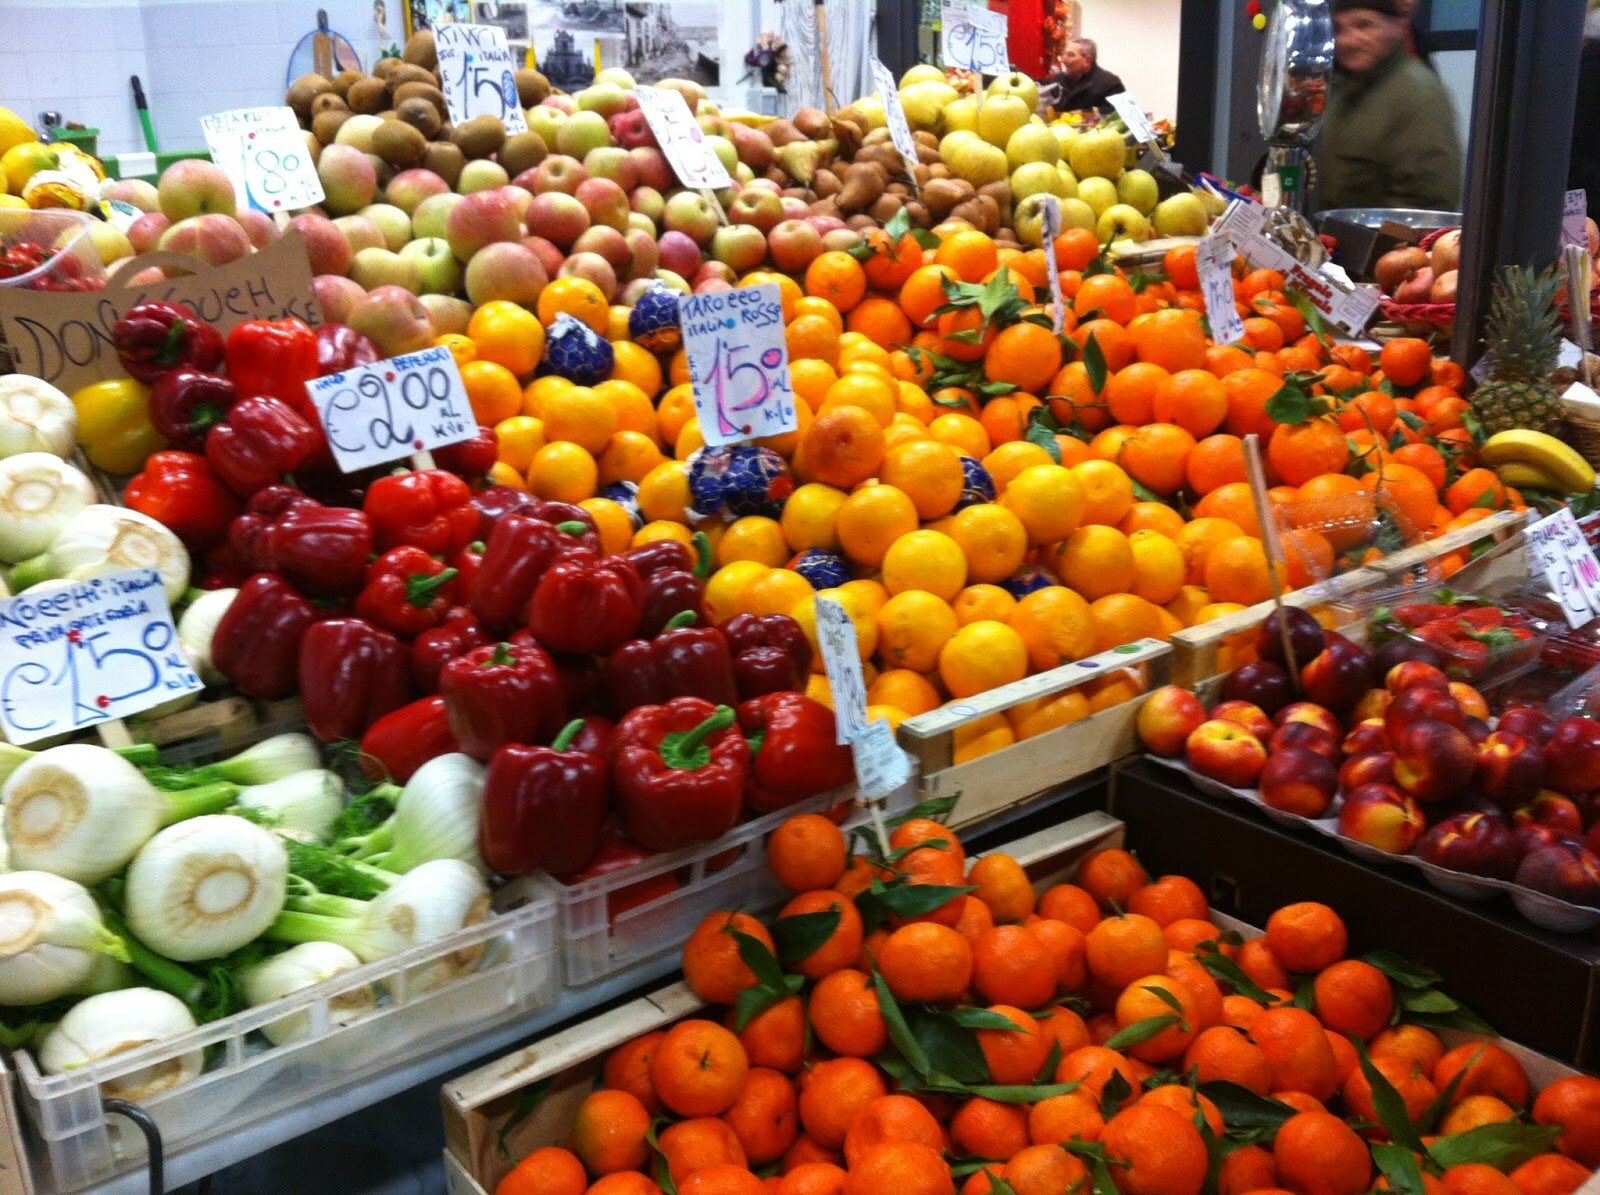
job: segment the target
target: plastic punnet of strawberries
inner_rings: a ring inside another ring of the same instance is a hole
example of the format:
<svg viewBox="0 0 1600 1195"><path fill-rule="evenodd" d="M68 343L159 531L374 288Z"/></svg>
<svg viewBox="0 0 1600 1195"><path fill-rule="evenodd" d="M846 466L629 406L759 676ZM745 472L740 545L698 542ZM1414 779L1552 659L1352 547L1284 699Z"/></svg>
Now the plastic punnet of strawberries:
<svg viewBox="0 0 1600 1195"><path fill-rule="evenodd" d="M1372 641L1377 644L1400 638L1431 647L1440 659L1439 666L1450 678L1469 682L1482 679L1491 672L1502 675L1538 660L1548 632L1547 625L1522 610L1498 606L1485 599L1439 590L1430 601L1407 602L1377 609L1371 618Z"/></svg>
<svg viewBox="0 0 1600 1195"><path fill-rule="evenodd" d="M57 257L54 267L50 272L31 281L27 289L63 292L85 292L103 290L105 285L104 278L85 274L81 262L70 254L62 254L33 242L21 241L0 251L0 281L18 278L37 270Z"/></svg>

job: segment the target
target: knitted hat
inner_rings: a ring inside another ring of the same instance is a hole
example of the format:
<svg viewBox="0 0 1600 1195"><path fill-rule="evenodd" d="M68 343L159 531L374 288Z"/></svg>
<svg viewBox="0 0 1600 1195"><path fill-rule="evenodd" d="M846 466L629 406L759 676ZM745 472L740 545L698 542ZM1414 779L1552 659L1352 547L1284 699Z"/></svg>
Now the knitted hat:
<svg viewBox="0 0 1600 1195"><path fill-rule="evenodd" d="M1359 9L1364 9L1395 17L1401 14L1396 0L1333 0L1332 9L1334 13Z"/></svg>

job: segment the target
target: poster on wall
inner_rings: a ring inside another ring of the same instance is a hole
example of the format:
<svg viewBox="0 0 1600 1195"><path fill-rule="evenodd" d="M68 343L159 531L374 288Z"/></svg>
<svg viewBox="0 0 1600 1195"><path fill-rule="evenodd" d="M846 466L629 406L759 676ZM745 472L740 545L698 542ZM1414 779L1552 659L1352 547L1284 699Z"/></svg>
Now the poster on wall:
<svg viewBox="0 0 1600 1195"><path fill-rule="evenodd" d="M513 53L520 61L531 45L541 70L554 60L560 74L559 54L577 54L588 67L594 65L597 54L601 68L624 66L624 35L628 8L621 0L473 0L473 22L500 27ZM571 79L574 88L586 85L584 80Z"/></svg>
<svg viewBox="0 0 1600 1195"><path fill-rule="evenodd" d="M404 13L407 37L420 30L431 29L443 24L456 23L468 23L472 21L472 0L405 0L401 7Z"/></svg>
<svg viewBox="0 0 1600 1195"><path fill-rule="evenodd" d="M624 60L621 64L643 86L668 78L686 78L709 88L719 87L722 56L720 36L720 5L702 0L644 0L625 4Z"/></svg>

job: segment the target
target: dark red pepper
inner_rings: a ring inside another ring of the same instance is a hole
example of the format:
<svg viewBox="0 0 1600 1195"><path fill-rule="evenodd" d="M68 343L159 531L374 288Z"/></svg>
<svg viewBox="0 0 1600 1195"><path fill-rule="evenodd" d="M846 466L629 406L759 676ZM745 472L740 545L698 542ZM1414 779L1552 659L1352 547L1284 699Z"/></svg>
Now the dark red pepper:
<svg viewBox="0 0 1600 1195"><path fill-rule="evenodd" d="M693 612L682 612L652 639L641 638L626 642L610 654L606 667L606 677L613 708L622 713L640 706L659 704L675 697L699 697L716 704L733 705L737 700L731 656L725 636L715 627L696 627Z"/></svg>
<svg viewBox="0 0 1600 1195"><path fill-rule="evenodd" d="M601 755L609 760L612 738L616 725L611 719L597 715L590 715L584 718L582 728L571 744L571 749Z"/></svg>
<svg viewBox="0 0 1600 1195"><path fill-rule="evenodd" d="M527 514L510 514L498 519L487 539L478 572L468 593L469 605L487 628L504 630L520 622L535 588L546 570L570 546L567 531L579 525L567 523L559 527Z"/></svg>
<svg viewBox="0 0 1600 1195"><path fill-rule="evenodd" d="M472 505L470 488L460 478L437 468L382 477L369 487L363 507L372 524L379 549L405 544L417 546L434 555L450 557L478 537L482 514Z"/></svg>
<svg viewBox="0 0 1600 1195"><path fill-rule="evenodd" d="M638 633L645 638L653 637L680 614L688 613L705 626L713 624L705 601L705 582L691 571L670 568L658 570L644 580Z"/></svg>
<svg viewBox="0 0 1600 1195"><path fill-rule="evenodd" d="M670 570L689 572L703 579L709 576L712 559L712 551L708 536L703 532L695 532L692 537L692 547L672 539L657 540L630 549L623 554L634 563L642 578L647 580L655 573Z"/></svg>
<svg viewBox="0 0 1600 1195"><path fill-rule="evenodd" d="M223 358L223 342L217 330L186 305L163 301L151 301L136 304L112 325L111 340L124 371L141 382L152 383L169 371L182 366L189 366L204 371L213 371Z"/></svg>
<svg viewBox="0 0 1600 1195"><path fill-rule="evenodd" d="M475 435L469 439L434 449L433 454L437 467L460 477L473 486L480 484L498 459L498 436L493 428L480 425Z"/></svg>
<svg viewBox="0 0 1600 1195"><path fill-rule="evenodd" d="M437 690L440 671L451 660L491 641L474 614L467 606L455 606L447 610L438 626L418 634L411 646L412 679L418 692L433 693Z"/></svg>
<svg viewBox="0 0 1600 1195"><path fill-rule="evenodd" d="M387 550L368 566L365 583L356 601L355 610L358 615L407 640L439 625L446 612L455 602L457 571L419 548L408 545Z"/></svg>
<svg viewBox="0 0 1600 1195"><path fill-rule="evenodd" d="M483 540L475 540L459 551L450 561L451 566L457 570L457 592L463 595L470 594L482 564L483 555L486 545Z"/></svg>
<svg viewBox="0 0 1600 1195"><path fill-rule="evenodd" d="M213 663L246 697L281 698L295 692L300 646L306 632L321 618L317 608L283 577L272 573L259 573L247 579L218 624L212 640Z"/></svg>
<svg viewBox="0 0 1600 1195"><path fill-rule="evenodd" d="M313 328L293 317L273 320L249 320L236 325L229 333L226 343L228 373L242 399L258 396L271 396L288 405L310 423L321 441L321 426L306 387L307 383L319 376L319 351L317 338Z"/></svg>
<svg viewBox="0 0 1600 1195"><path fill-rule="evenodd" d="M548 747L513 743L500 747L488 762L479 828L479 854L500 875L520 875L541 869L558 876L575 873L590 863L597 852L609 809L609 763L605 757L572 747L584 723L580 719L567 724Z"/></svg>
<svg viewBox="0 0 1600 1195"><path fill-rule="evenodd" d="M803 799L850 783L855 773L851 748L836 743L836 723L831 710L802 693L774 692L743 702L738 709L739 724L750 739L753 755L747 787L749 807L764 813L779 810Z"/></svg>
<svg viewBox="0 0 1600 1195"><path fill-rule="evenodd" d="M271 397L244 397L231 408L227 422L212 428L206 439L205 454L220 477L241 496L248 496L281 480L318 456L324 444L320 430L290 406Z"/></svg>
<svg viewBox="0 0 1600 1195"><path fill-rule="evenodd" d="M365 335L344 324L326 323L314 329L317 351L317 376L326 376L380 360L383 355L377 346Z"/></svg>
<svg viewBox="0 0 1600 1195"><path fill-rule="evenodd" d="M363 769L371 778L404 784L425 763L438 756L456 752L460 749L450 729L442 697L427 696L393 710L374 721L360 740L360 761Z"/></svg>
<svg viewBox="0 0 1600 1195"><path fill-rule="evenodd" d="M194 552L203 552L223 542L227 536L231 521L241 513L242 505L238 498L217 476L204 455L180 451L163 451L148 457L142 471L129 481L124 491L123 500L128 507L154 518L170 529Z"/></svg>
<svg viewBox="0 0 1600 1195"><path fill-rule="evenodd" d="M526 491L503 485L494 485L475 492L473 496L473 503L483 516L485 538L501 518L511 514L531 514L538 505L540 501Z"/></svg>
<svg viewBox="0 0 1600 1195"><path fill-rule="evenodd" d="M298 676L301 703L308 729L324 742L360 738L375 721L412 700L407 649L391 634L360 618L335 618L323 620L308 629L300 644Z"/></svg>
<svg viewBox="0 0 1600 1195"><path fill-rule="evenodd" d="M568 719L557 670L547 651L535 644L498 643L479 647L448 662L439 673L439 694L444 699L453 732L465 753L485 761L500 747L508 743L532 743L551 740Z"/></svg>
<svg viewBox="0 0 1600 1195"><path fill-rule="evenodd" d="M665 851L720 837L736 824L744 803L751 751L738 729L734 709L694 698L678 698L664 704L637 708L623 718L613 735L612 760L617 809L624 833L650 850Z"/></svg>
<svg viewBox="0 0 1600 1195"><path fill-rule="evenodd" d="M244 512L232 520L227 533L228 545L240 565L248 571L269 571L270 560L265 537L278 518L291 509L301 506L315 507L322 504L300 491L287 485L271 485L254 493L245 504Z"/></svg>
<svg viewBox="0 0 1600 1195"><path fill-rule="evenodd" d="M238 398L232 379L185 365L168 371L152 384L149 399L151 424L176 447L197 452L204 448L210 429L224 421Z"/></svg>
<svg viewBox="0 0 1600 1195"><path fill-rule="evenodd" d="M570 552L545 570L527 606L527 627L551 650L582 654L608 654L637 633L642 585L633 563L622 556L601 557L585 550Z"/></svg>
<svg viewBox="0 0 1600 1195"><path fill-rule="evenodd" d="M734 658L734 678L742 702L772 692L803 691L809 679L812 659L812 649L803 631L794 619L782 614L757 615L741 614L735 616L722 626Z"/></svg>
<svg viewBox="0 0 1600 1195"><path fill-rule="evenodd" d="M587 867L573 875L561 877L561 882L569 886L615 874L648 862L653 854L623 837L615 826L608 824L603 833L598 851ZM677 891L681 886L675 872L667 870L620 888L609 891L607 895L607 917L611 922L624 913Z"/></svg>
<svg viewBox="0 0 1600 1195"><path fill-rule="evenodd" d="M265 531L262 540L270 568L288 577L306 594L318 597L337 597L355 594L362 586L373 550L372 530L366 516L360 510L307 504L292 506Z"/></svg>

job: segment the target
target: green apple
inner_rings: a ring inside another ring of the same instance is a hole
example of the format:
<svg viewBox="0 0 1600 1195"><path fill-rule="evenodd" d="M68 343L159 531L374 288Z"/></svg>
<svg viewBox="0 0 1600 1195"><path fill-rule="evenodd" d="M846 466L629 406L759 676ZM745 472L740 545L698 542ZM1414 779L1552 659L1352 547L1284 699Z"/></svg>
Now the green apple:
<svg viewBox="0 0 1600 1195"><path fill-rule="evenodd" d="M944 126L944 110L959 99L956 90L941 80L920 82L900 90L899 95L909 125L915 131L939 132Z"/></svg>
<svg viewBox="0 0 1600 1195"><path fill-rule="evenodd" d="M1069 158L1071 149L1081 135L1076 127L1061 121L1048 126L1058 143L1062 160L1065 161Z"/></svg>
<svg viewBox="0 0 1600 1195"><path fill-rule="evenodd" d="M1036 194L1052 194L1060 198L1069 197L1062 179L1055 166L1047 162L1030 162L1017 167L1012 173L1010 183L1014 201Z"/></svg>
<svg viewBox="0 0 1600 1195"><path fill-rule="evenodd" d="M978 112L976 99L968 95L957 100L946 108L943 115L943 127L947 133L960 130L976 133L978 126Z"/></svg>
<svg viewBox="0 0 1600 1195"><path fill-rule="evenodd" d="M1097 218L1105 211L1119 202L1115 184L1108 179L1098 176L1081 177L1078 186L1078 198L1088 204Z"/></svg>
<svg viewBox="0 0 1600 1195"><path fill-rule="evenodd" d="M1080 181L1091 175L1114 180L1120 176L1125 166L1126 147L1121 134L1110 130L1080 134L1069 152L1069 163Z"/></svg>
<svg viewBox="0 0 1600 1195"><path fill-rule="evenodd" d="M1147 216L1154 211L1160 199L1159 188L1154 176L1141 168L1125 172L1117 181L1117 188L1120 201L1134 207Z"/></svg>
<svg viewBox="0 0 1600 1195"><path fill-rule="evenodd" d="M1037 83L1024 73L1012 71L994 79L985 91L988 97L996 97L1010 95L1017 96L1024 100L1031 114L1038 109L1039 97L1039 88Z"/></svg>
<svg viewBox="0 0 1600 1195"><path fill-rule="evenodd" d="M1111 240L1143 241L1149 239L1151 232L1150 223L1144 214L1130 205L1118 203L1100 213L1096 227L1096 234L1102 243Z"/></svg>
<svg viewBox="0 0 1600 1195"><path fill-rule="evenodd" d="M1209 224L1209 218L1202 201L1190 192L1169 197L1155 208L1153 221L1156 232L1162 236L1203 236Z"/></svg>
<svg viewBox="0 0 1600 1195"><path fill-rule="evenodd" d="M1078 179L1066 162L1058 163L1056 168L1065 188L1064 197L1075 198L1078 194Z"/></svg>
<svg viewBox="0 0 1600 1195"><path fill-rule="evenodd" d="M947 82L946 76L942 68L929 64L917 64L905 72L900 81L899 85L901 89L925 82L937 82L943 84Z"/></svg>
<svg viewBox="0 0 1600 1195"><path fill-rule="evenodd" d="M1005 147L1013 133L1028 123L1033 113L1032 109L1020 96L1008 94L985 99L978 113L978 134L988 143L997 147Z"/></svg>
<svg viewBox="0 0 1600 1195"><path fill-rule="evenodd" d="M977 187L1004 180L1007 176L1007 163L1004 151L975 137L957 144L953 156L945 156L946 162L957 176Z"/></svg>
<svg viewBox="0 0 1600 1195"><path fill-rule="evenodd" d="M616 67L602 69L594 78L595 84L613 84L626 91L636 89L637 83L633 75L625 69Z"/></svg>
<svg viewBox="0 0 1600 1195"><path fill-rule="evenodd" d="M1039 124L1029 123L1016 130L1007 141L1005 148L1008 160L1013 170L1027 163L1043 163L1054 164L1060 161L1059 147L1054 136L1047 127Z"/></svg>
<svg viewBox="0 0 1600 1195"><path fill-rule="evenodd" d="M1040 247L1043 243L1043 227L1044 209L1048 196L1044 193L1035 193L1016 201L1013 210L1013 224L1018 237L1022 244L1030 248Z"/></svg>
<svg viewBox="0 0 1600 1195"><path fill-rule="evenodd" d="M1081 198L1070 198L1061 201L1062 229L1081 228L1093 231L1097 228L1097 216L1093 209Z"/></svg>

